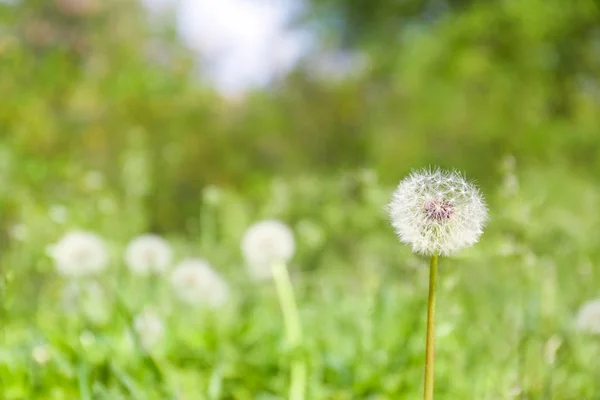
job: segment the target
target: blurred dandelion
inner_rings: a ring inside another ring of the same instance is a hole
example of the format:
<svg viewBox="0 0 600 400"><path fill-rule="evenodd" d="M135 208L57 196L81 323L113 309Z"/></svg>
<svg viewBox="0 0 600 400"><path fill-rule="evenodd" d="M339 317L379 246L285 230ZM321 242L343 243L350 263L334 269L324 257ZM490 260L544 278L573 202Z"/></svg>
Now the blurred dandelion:
<svg viewBox="0 0 600 400"><path fill-rule="evenodd" d="M141 346L147 351L149 351L157 347L163 339L165 334L165 326L163 320L157 313L150 309L146 308L134 318L133 325L133 329L140 341Z"/></svg>
<svg viewBox="0 0 600 400"><path fill-rule="evenodd" d="M196 306L207 305L214 308L222 306L227 302L229 295L229 288L225 281L211 267L209 263L201 259L187 259L178 264L171 274L171 285L177 297L183 302L189 305Z"/></svg>
<svg viewBox="0 0 600 400"><path fill-rule="evenodd" d="M431 257L430 268L426 349L426 358L424 392L424 400L433 400L434 373L434 333L436 300L435 296L439 255L447 255L470 246L477 242L487 221L487 209L483 198L479 190L458 172L435 169L425 169L414 172L402 180L393 194L392 199L387 208L391 218L391 222L401 242L411 246L413 252Z"/></svg>
<svg viewBox="0 0 600 400"><path fill-rule="evenodd" d="M272 276L272 267L274 263L280 263L287 264L292 257L295 251L295 245L294 236L291 230L287 225L280 221L274 220L266 220L254 224L246 231L242 239L241 247L250 275L255 279L259 280L270 279Z"/></svg>
<svg viewBox="0 0 600 400"><path fill-rule="evenodd" d="M209 185L204 188L202 193L203 199L205 204L208 204L214 206L218 205L223 199L223 193L222 189L217 186L213 185Z"/></svg>
<svg viewBox="0 0 600 400"><path fill-rule="evenodd" d="M577 330L583 333L587 333L591 334L600 335L600 299L596 299L587 302L582 305L577 315L576 320L576 326Z"/></svg>
<svg viewBox="0 0 600 400"><path fill-rule="evenodd" d="M56 244L49 246L48 251L49 255L54 259L57 270L61 275L74 278L89 276L99 272L103 270L107 267L109 259L107 250L104 241L97 235L93 233L81 231L75 231L67 233Z"/></svg>
<svg viewBox="0 0 600 400"><path fill-rule="evenodd" d="M171 247L167 241L158 235L146 234L134 238L128 245L125 252L125 263L132 273L139 275L144 275L159 274L165 271L171 265L173 253Z"/></svg>
<svg viewBox="0 0 600 400"><path fill-rule="evenodd" d="M287 341L294 350L298 350L302 345L302 332L300 318L289 273L286 265L293 255L295 250L294 236L290 228L282 222L275 220L266 220L254 224L247 230L242 239L241 248L251 275L256 279L264 279L273 278L276 288L286 330ZM305 396L307 368L302 356L297 355L292 359L291 370L291 378L289 396L289 400L303 400Z"/></svg>
<svg viewBox="0 0 600 400"><path fill-rule="evenodd" d="M51 359L51 351L49 346L45 344L40 344L35 346L32 350L31 355L33 359L37 364L42 365L48 363Z"/></svg>

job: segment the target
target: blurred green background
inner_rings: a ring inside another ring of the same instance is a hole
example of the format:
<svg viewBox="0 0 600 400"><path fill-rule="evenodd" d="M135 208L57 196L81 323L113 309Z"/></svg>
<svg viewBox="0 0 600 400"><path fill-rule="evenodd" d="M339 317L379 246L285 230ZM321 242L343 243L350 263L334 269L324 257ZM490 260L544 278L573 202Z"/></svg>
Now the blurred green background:
<svg viewBox="0 0 600 400"><path fill-rule="evenodd" d="M394 183L411 168L431 164L462 169L486 185L498 181L496 165L505 154L513 154L524 166L558 166L594 177L600 170L598 126L599 10L595 1L467 1L312 1L299 23L311 24L322 37L323 46L360 52L368 59L367 66L343 80L321 79L308 69L312 54L288 76L279 79L273 88L251 91L239 99L224 98L197 78L195 54L184 48L168 23L150 23L142 6L132 1L108 1L86 13L67 13L51 1L20 0L14 5L2 3L1 69L2 101L0 109L3 190L0 197L4 212L14 216L22 199L15 192L40 204L65 201L81 195L82 176L89 171L100 171L107 185L122 202L132 190L139 194L149 215L148 228L164 231L184 231L186 218L198 211L198 199L204 186L213 184L253 193L272 177L311 174L329 176L364 166L376 170L386 183Z"/></svg>
<svg viewBox="0 0 600 400"><path fill-rule="evenodd" d="M597 1L533 0L309 0L294 23L312 31L320 46L304 56L290 73L240 96L224 96L201 76L197 55L182 42L171 19L151 19L144 5L132 0L92 1L0 1L0 241L3 345L1 390L5 399L84 398L80 374L90 372L92 398L135 398L125 382L113 380L105 355L94 358L84 372L61 375L64 365L51 372L33 370L22 349L41 337L61 336L52 302L58 280L43 249L75 226L99 232L111 243L115 256L130 237L151 230L171 239L181 255L199 254L218 265L234 280L243 281L238 243L246 226L261 218L281 218L295 230L299 248L293 267L305 274L298 290L309 329L322 323L323 331L310 335L313 399L391 399L420 397L426 278L425 262L398 243L383 211L395 184L412 169L430 165L460 169L481 186L490 204L491 222L479 245L452 260L442 260L441 324L453 325L439 348L439 399L599 399L599 339L580 338L571 331L574 313L582 302L599 294L600 127L600 5ZM255 350L257 331L274 342L281 340L277 306L272 300L268 313L255 304L248 316L241 305L230 313L245 317L242 328L226 318L196 339L208 359L196 364L174 350L162 359L172 379L192 382L182 398L271 399L285 396L285 364L279 360L279 347ZM336 79L315 73L312 65L325 50L360 55L363 66ZM144 363L124 362L126 381L154 382ZM204 390L215 379L212 356L226 372L221 391ZM561 342L557 361L547 362L545 350L550 339ZM58 345L74 366L82 355ZM150 382L144 398L156 398ZM97 330L110 336L111 326Z"/></svg>

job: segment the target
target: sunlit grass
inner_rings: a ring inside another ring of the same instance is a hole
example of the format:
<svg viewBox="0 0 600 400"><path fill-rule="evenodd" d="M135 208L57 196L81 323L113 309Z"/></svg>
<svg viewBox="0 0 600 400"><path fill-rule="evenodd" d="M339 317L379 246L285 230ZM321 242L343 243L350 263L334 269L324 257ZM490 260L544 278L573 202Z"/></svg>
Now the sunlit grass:
<svg viewBox="0 0 600 400"><path fill-rule="evenodd" d="M192 227L186 235L165 235L173 247L174 263L193 256L207 260L229 285L229 300L219 308L194 306L180 302L168 278L132 275L122 259L129 240L143 232L143 216L115 209L111 214L96 208L96 199L74 198L64 222L50 219L47 209L25 202L20 222L27 233L15 235L2 254L2 296L0 364L0 397L4 399L167 399L286 399L289 390L290 364L296 355L287 343L275 286L269 281L255 282L247 271L239 245L245 229L253 222L267 217L285 220L295 232L298 250L288 265L303 327L303 354L308 364L307 399L413 399L422 396L428 260L411 254L410 250L398 245L383 210L393 189L356 176L348 192L348 181L307 179L281 184L277 204L266 192L263 206L226 189L210 207L212 220L202 231ZM478 245L440 263L439 297L436 345L436 399L593 399L600 389L597 362L600 356L600 337L576 331L577 311L583 303L598 296L600 290L596 233L599 219L594 206L600 198L600 189L585 180L558 170L528 170L518 174L519 184L516 193L501 186L487 191L492 220ZM70 279L59 275L45 248L75 227L93 230L106 239L111 261L108 268L92 278L105 296L96 304L76 303L75 311L65 311L62 291ZM148 306L164 321L163 338L154 346L139 346L133 319ZM101 308L97 316L86 308Z"/></svg>

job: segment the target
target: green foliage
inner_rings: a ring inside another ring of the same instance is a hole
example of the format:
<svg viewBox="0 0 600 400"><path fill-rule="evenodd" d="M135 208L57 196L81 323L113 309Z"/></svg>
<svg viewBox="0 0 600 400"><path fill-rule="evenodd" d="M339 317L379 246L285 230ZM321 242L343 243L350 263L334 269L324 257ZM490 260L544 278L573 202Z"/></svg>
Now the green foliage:
<svg viewBox="0 0 600 400"><path fill-rule="evenodd" d="M412 167L433 164L464 169L477 178L494 178L493 162L509 152L518 155L524 164L561 163L594 173L600 172L600 149L595 131L598 124L597 39L594 29L600 13L592 1L579 1L568 7L561 1L483 2L453 2L428 23L414 18L430 5L425 2L383 2L371 12L342 11L363 4L348 2L331 3L332 13L351 22L348 12L366 20L356 34L364 38L356 48L368 58L367 69L340 80L317 75L308 63L278 83L276 91L256 91L241 98L223 98L198 80L192 54L178 42L168 21L147 18L134 1L104 3L87 13L69 13L57 6L67 0L50 3L30 0L0 7L4 27L0 40L0 130L0 149L11 160L11 178L24 194L45 202L66 202L77 190L76 183L88 170L100 170L120 201L131 194L130 180L144 183L137 194L150 218L148 230L185 231L187 217L197 212L198 199L205 184L216 184L256 193L271 175L292 176L302 173L332 174L344 168L374 167L389 184ZM381 13L391 18L412 18L411 23L387 23L376 29ZM327 27L336 25L321 17L318 4L312 14ZM8 212L16 207L8 198L0 198Z"/></svg>
<svg viewBox="0 0 600 400"><path fill-rule="evenodd" d="M289 355L273 287L248 283L239 251L239 240L248 225L261 218L281 218L296 231L298 251L291 265L306 333L310 399L413 399L421 395L427 278L426 263L397 242L383 212L393 186L409 169L431 164L462 169L479 181L490 202L491 222L479 245L453 258L440 260L440 282L436 396L440 399L593 399L600 391L597 368L599 340L573 331L574 313L583 302L598 295L597 239L600 160L598 133L598 7L593 1L448 1L442 11L429 14L429 1L314 1L310 15L327 34L342 24L342 44L365 54L369 61L365 70L340 80L322 77L305 65L276 84L276 90L257 90L239 98L224 98L199 80L193 54L177 41L169 22L149 18L136 1L110 0L80 12L69 8L66 1L25 0L0 4L0 399L167 399L275 399L286 395ZM151 297L148 281L130 278L121 262L123 247L132 236L148 231L163 232L175 246L178 258L200 256L209 260L232 284L233 301L218 312L185 309L176 302L165 279ZM107 295L100 322L83 311L73 316L63 311L59 294L67 283L56 275L45 248L74 227L93 230L107 238L113 261L109 271L97 279ZM144 302L154 303L168 323L165 343L149 356L141 352L125 333ZM50 352L47 360L32 357L42 349ZM125 298L126 307L119 307L117 294Z"/></svg>
<svg viewBox="0 0 600 400"><path fill-rule="evenodd" d="M316 399L390 399L419 397L422 389L428 261L415 256L397 242L382 210L393 188L380 184L372 172L365 171L329 179L302 178L291 181L275 180L259 208L234 192L212 188L204 197L203 215L194 217L192 236L171 238L178 257L199 256L207 258L232 286L232 301L219 311L189 309L177 302L166 278L153 282L130 276L120 261L125 242L144 228L136 211L126 213L94 211L104 189L69 207L66 220L52 220L41 210L28 210L24 224L27 234L15 235L1 259L4 273L2 344L0 355L1 397L7 399L129 398L236 399L281 398L287 393L289 356L275 291L270 283L254 284L248 281L239 250L239 240L249 223L264 217L276 217L289 221L296 234L298 250L291 267L305 332L304 354L310 366L309 397ZM493 217L480 243L454 257L440 259L436 370L436 398L543 399L590 399L600 390L595 364L600 352L597 338L574 331L575 312L583 302L598 295L595 234L599 221L595 208L600 192L591 182L563 169L517 169L509 158L502 172L506 182L487 194ZM106 299L75 314L66 313L60 294L68 281L57 276L49 259L43 253L46 246L83 219L106 238L113 254L111 268L95 280L106 292ZM151 304L164 316L167 326L165 341L148 356L136 348L126 335L132 316ZM49 359L41 362L34 359L36 346L49 351ZM116 295L124 299L126 308L120 307Z"/></svg>

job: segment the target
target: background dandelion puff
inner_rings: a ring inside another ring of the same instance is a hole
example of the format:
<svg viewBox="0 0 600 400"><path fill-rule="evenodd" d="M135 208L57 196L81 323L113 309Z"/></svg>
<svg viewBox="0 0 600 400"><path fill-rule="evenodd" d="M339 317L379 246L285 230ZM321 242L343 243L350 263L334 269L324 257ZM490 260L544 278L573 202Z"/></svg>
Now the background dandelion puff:
<svg viewBox="0 0 600 400"><path fill-rule="evenodd" d="M57 270L60 274L69 277L80 277L92 275L101 271L107 267L109 259L108 252L104 242L99 236L91 232L77 231L67 233L56 243L49 248L50 256L54 259Z"/></svg>
<svg viewBox="0 0 600 400"><path fill-rule="evenodd" d="M159 274L168 269L172 262L173 251L169 243L160 236L151 234L146 234L134 238L128 245L125 252L125 260L126 264L132 273L139 275Z"/></svg>
<svg viewBox="0 0 600 400"><path fill-rule="evenodd" d="M287 225L280 221L276 220L267 220L256 223L249 227L242 238L241 247L249 273L253 278L259 280L271 278L271 270L273 263L280 262L287 263L293 257L295 250L295 242L293 232Z"/></svg>
<svg viewBox="0 0 600 400"><path fill-rule="evenodd" d="M207 261L200 259L188 259L181 262L173 271L171 277L171 282L172 288L176 296L182 302L192 306L199 306L206 305L214 308L219 307L225 304L229 297L229 289L227 284L216 271L215 272Z"/></svg>

